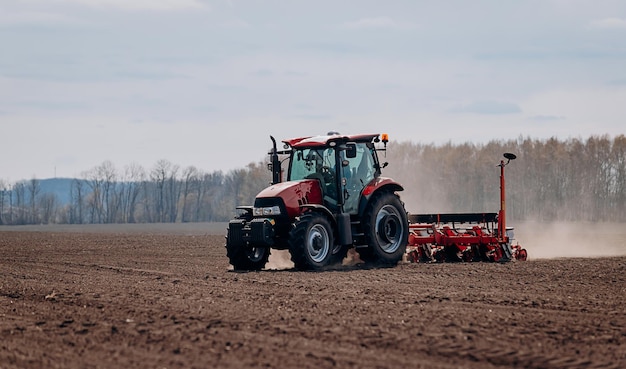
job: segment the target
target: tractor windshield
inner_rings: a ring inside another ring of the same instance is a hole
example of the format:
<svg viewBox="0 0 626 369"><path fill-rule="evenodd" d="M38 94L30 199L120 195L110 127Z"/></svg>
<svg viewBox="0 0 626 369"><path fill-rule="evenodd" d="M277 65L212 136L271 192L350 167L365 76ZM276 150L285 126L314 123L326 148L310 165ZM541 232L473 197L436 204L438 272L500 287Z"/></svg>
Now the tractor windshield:
<svg viewBox="0 0 626 369"><path fill-rule="evenodd" d="M289 170L289 180L314 179L319 181L325 201L328 205L337 204L337 185L335 171L335 152L334 148L307 148L303 149L297 149L292 153Z"/></svg>
<svg viewBox="0 0 626 369"><path fill-rule="evenodd" d="M316 174L323 175L329 172L334 172L335 160L334 153L334 149L330 148L306 148L295 150L292 154L289 171L289 180L296 180L312 178L317 178Z"/></svg>

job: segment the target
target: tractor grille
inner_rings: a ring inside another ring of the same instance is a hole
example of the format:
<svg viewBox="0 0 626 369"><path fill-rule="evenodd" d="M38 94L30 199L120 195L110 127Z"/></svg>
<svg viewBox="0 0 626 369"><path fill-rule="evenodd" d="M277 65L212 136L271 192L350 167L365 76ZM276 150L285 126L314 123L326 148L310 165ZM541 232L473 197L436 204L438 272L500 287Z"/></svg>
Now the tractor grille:
<svg viewBox="0 0 626 369"><path fill-rule="evenodd" d="M287 212L287 209L282 198L275 197L273 198L256 198L254 205L256 207L266 207L279 206L281 213L280 215L271 217L274 221L273 228L273 242L272 247L280 249L286 249L288 246L286 241L292 225L292 220ZM261 219L269 219L267 218L258 218Z"/></svg>
<svg viewBox="0 0 626 369"><path fill-rule="evenodd" d="M273 226L269 219L263 218L254 219L250 222L251 236L251 242L255 245L272 246L274 243L274 231Z"/></svg>

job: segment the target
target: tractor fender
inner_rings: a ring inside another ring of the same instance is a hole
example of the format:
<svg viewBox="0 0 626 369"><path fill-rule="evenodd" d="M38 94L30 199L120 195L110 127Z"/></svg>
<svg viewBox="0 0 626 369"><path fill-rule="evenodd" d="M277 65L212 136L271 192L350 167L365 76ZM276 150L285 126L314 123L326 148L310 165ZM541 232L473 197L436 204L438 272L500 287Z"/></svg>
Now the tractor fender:
<svg viewBox="0 0 626 369"><path fill-rule="evenodd" d="M336 233L336 240L339 245L348 245L352 244L353 240L350 217L350 214L346 213L333 214L327 207L317 204L306 204L301 206L302 213L309 212L315 212L326 215Z"/></svg>
<svg viewBox="0 0 626 369"><path fill-rule="evenodd" d="M361 198L359 202L359 216L362 216L365 209L370 199L377 193L382 192L380 191L392 193L402 191L405 189L402 185L390 178L384 177L377 177L366 185L366 187L362 190L362 194Z"/></svg>
<svg viewBox="0 0 626 369"><path fill-rule="evenodd" d="M325 214L333 224L334 225L336 226L335 216L334 215L328 208L323 205L317 204L304 204L300 206L301 212L303 213L308 210L309 211L313 211Z"/></svg>

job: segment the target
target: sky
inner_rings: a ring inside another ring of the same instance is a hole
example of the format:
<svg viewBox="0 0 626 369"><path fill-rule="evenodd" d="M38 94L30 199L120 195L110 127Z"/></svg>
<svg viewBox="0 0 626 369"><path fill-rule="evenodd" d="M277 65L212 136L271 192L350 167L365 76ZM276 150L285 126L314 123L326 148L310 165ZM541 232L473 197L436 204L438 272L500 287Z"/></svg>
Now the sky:
<svg viewBox="0 0 626 369"><path fill-rule="evenodd" d="M343 133L389 133L391 151L394 140L441 144L515 139L586 138L592 135L626 135L626 0L443 0L439 1L405 0L372 1L367 0L0 0L0 180L7 182L34 178L77 177L109 160L119 172L136 163L148 171L163 159L184 168L190 165L207 172L241 168L264 159L271 145L270 134L280 140L335 131Z"/></svg>

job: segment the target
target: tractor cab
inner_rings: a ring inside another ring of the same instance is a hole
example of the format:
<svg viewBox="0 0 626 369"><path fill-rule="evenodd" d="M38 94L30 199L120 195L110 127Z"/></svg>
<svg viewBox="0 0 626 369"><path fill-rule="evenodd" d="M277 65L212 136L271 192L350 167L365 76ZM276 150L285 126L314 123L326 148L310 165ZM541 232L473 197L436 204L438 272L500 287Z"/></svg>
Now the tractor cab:
<svg viewBox="0 0 626 369"><path fill-rule="evenodd" d="M358 213L359 199L362 191L368 184L381 175L381 165L379 164L375 142L381 142L377 135L342 136L335 135L301 138L285 141L285 144L291 148L287 181L296 181L306 179L314 179L319 182L323 196L323 204L334 213L341 212L354 215ZM383 142L386 147L387 135L383 134Z"/></svg>
<svg viewBox="0 0 626 369"><path fill-rule="evenodd" d="M380 171L375 148L373 142L349 142L342 146L322 147L306 147L293 149L288 171L288 181L293 181L305 179L314 179L319 181L323 196L324 205L330 209L336 212L341 202L344 206L344 212L354 214L358 211L358 200L361 192L372 180L380 175ZM340 202L339 193L343 198Z"/></svg>

